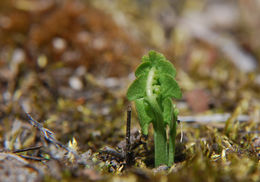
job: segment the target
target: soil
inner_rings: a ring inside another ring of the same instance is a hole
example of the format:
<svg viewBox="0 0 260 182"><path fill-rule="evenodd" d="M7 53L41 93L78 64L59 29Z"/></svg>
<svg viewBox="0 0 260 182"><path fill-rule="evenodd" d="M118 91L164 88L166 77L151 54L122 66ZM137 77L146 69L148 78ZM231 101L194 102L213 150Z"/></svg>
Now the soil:
<svg viewBox="0 0 260 182"><path fill-rule="evenodd" d="M1 181L175 181L260 181L260 75L259 70L260 58L259 29L260 6L255 2L241 1L237 2L207 1L200 2L182 1L143 1L133 0L119 1L41 0L37 1L25 0L1 0L0 5L0 171ZM175 164L170 167L164 166L154 167L153 144L153 127L149 127L149 136L142 135L134 105L126 99L127 88L134 79L134 70L141 61L141 57L152 49L161 52L173 63L177 71L177 80L183 92L183 99L173 100L180 112L176 142ZM127 141L127 111L131 108L130 137Z"/></svg>

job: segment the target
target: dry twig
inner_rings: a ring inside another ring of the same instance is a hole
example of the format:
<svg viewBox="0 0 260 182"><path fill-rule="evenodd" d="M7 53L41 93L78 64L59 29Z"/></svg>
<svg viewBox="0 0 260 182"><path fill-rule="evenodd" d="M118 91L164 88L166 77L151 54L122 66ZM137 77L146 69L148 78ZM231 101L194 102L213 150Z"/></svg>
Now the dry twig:
<svg viewBox="0 0 260 182"><path fill-rule="evenodd" d="M178 119L182 122L195 122L202 123L219 122L226 122L231 116L231 114L227 113L225 114L214 114L210 115L196 116L178 116ZM244 122L249 120L251 118L247 115L239 115L237 118L238 121L240 122Z"/></svg>
<svg viewBox="0 0 260 182"><path fill-rule="evenodd" d="M79 159L79 156L75 150L71 149L71 148L64 145L62 143L55 139L54 133L48 129L43 127L43 125L37 121L33 119L31 115L29 113L25 112L28 118L29 118L30 124L34 126L35 127L40 130L44 137L47 141L53 144L57 147L60 147L64 149L70 153L71 153L76 157L74 158Z"/></svg>

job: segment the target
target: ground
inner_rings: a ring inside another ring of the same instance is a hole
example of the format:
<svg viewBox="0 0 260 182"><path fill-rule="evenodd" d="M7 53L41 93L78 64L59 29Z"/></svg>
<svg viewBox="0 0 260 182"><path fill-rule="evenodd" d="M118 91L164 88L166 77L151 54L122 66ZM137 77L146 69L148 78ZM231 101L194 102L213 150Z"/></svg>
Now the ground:
<svg viewBox="0 0 260 182"><path fill-rule="evenodd" d="M259 25L260 6L257 1L179 1L152 1L146 0L102 1L22 0L11 1L4 0L0 2L0 153L1 181L158 181L260 181L260 162L260 76L259 72L260 56ZM134 105L126 99L127 88L134 79L134 70L141 61L141 57L152 49L162 53L175 65L177 72L177 80L183 92L183 99L173 100L180 112L176 148L175 164L171 167L163 166L154 169L153 146L153 130L151 125L148 137L142 135ZM126 140L126 116L128 107L132 107L130 147L131 155L125 158Z"/></svg>

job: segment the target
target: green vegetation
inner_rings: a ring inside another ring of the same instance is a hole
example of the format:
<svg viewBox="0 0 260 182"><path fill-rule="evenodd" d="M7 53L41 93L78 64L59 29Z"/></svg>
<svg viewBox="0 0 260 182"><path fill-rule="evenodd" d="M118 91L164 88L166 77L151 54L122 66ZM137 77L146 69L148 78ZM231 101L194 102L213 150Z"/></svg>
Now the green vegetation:
<svg viewBox="0 0 260 182"><path fill-rule="evenodd" d="M151 122L154 128L155 158L155 167L163 164L170 166L174 163L175 144L176 130L176 126L178 111L175 106L172 102L172 98L176 98L178 99L182 97L181 91L177 83L174 78L176 74L176 70L172 64L161 54L154 51L150 51L148 56L144 56L142 59L142 62L136 70L135 75L136 79L130 86L127 93L127 98L131 101L135 101L136 108L138 113L139 119L143 134L146 135L148 134L148 127ZM169 132L167 134L167 127L169 128Z"/></svg>

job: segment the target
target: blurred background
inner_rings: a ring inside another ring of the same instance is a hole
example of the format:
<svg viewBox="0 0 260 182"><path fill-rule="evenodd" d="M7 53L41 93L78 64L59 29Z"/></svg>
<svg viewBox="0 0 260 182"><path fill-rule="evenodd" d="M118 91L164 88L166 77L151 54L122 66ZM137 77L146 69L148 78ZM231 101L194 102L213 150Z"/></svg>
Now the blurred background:
<svg viewBox="0 0 260 182"><path fill-rule="evenodd" d="M125 112L129 103L125 97L128 86L134 79L134 70L141 60L142 56L152 49L162 53L174 64L177 70L177 80L183 92L183 98L175 102L180 111L181 116L209 115L229 113L234 119L243 114L250 118L255 123L259 123L260 97L260 74L259 70L260 58L260 1L236 0L200 0L95 0L0 0L0 7L0 147L7 149L17 149L27 147L39 142L39 136L37 130L33 130L23 115L25 110L50 129L55 132L56 137L64 143L68 142L74 136L77 140L82 151L90 149L95 152L105 145L115 146L119 141L124 139L125 125ZM259 131L259 124L248 125L246 131ZM133 128L139 128L135 111L133 117ZM217 125L223 129L224 125Z"/></svg>

